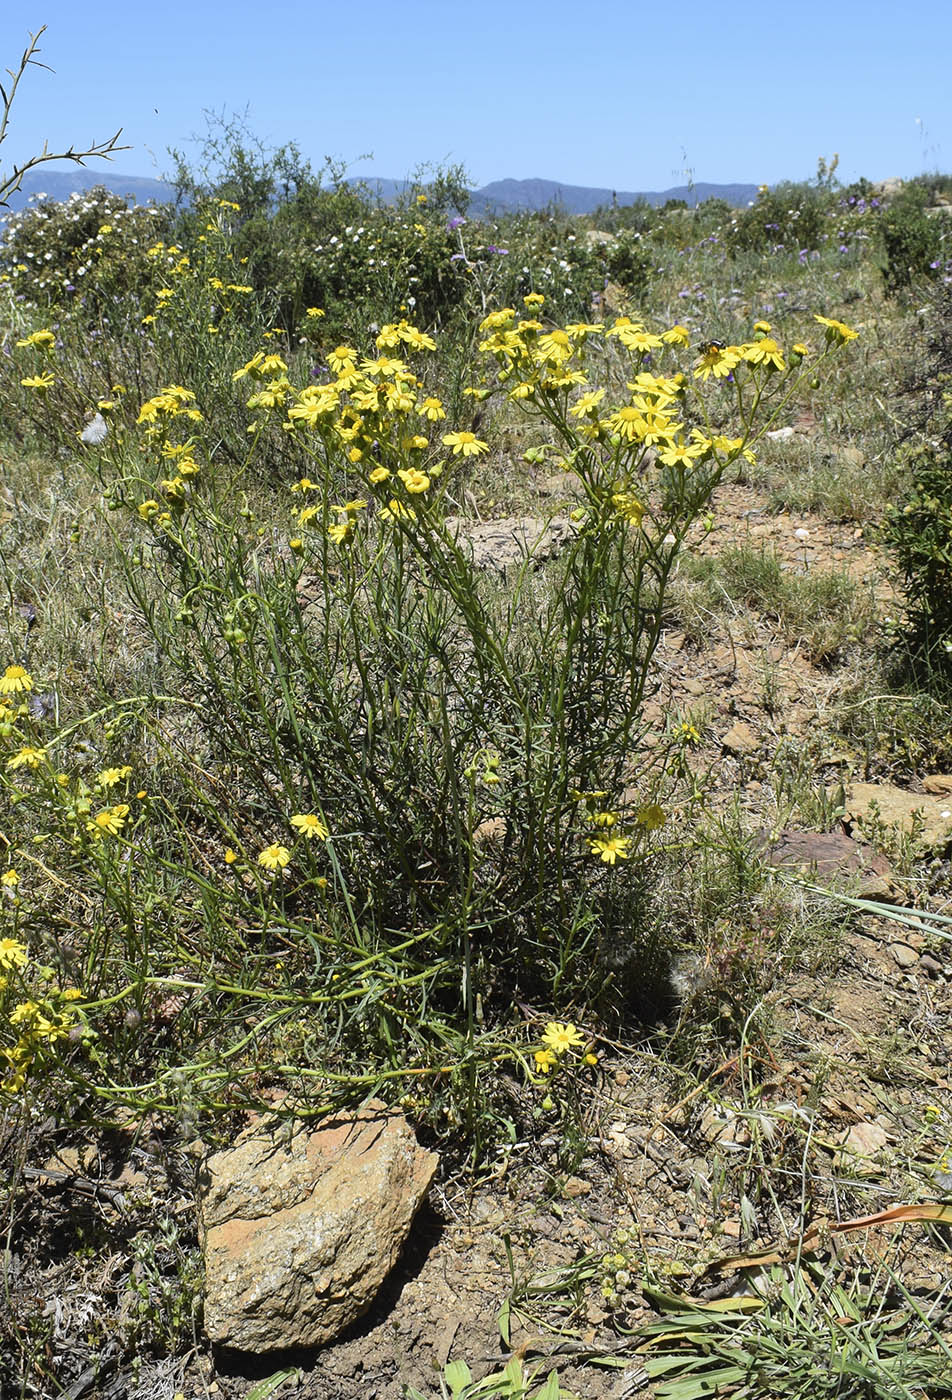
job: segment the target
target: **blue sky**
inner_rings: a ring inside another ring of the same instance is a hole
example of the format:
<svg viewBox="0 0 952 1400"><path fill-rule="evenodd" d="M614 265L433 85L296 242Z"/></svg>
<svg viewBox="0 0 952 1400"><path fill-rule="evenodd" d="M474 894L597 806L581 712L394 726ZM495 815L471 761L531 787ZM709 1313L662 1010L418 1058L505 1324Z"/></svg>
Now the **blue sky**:
<svg viewBox="0 0 952 1400"><path fill-rule="evenodd" d="M470 0L311 0L311 4L253 0L163 0L162 5L41 0L0 5L0 67L14 67L31 31L46 23L42 57L56 73L35 69L24 78L0 160L3 171L49 141L51 148L103 139L120 126L133 149L116 157L114 171L155 176L170 170L167 147L197 150L190 139L206 128L203 112L245 113L251 130L270 146L293 139L317 167L327 154L348 163L355 174L405 177L418 163L462 163L475 185L507 176L636 190L664 189L686 180L771 182L814 176L818 157L839 153L843 181L952 169L952 4L947 0L827 0L796 3L664 4L633 0L522 0L476 5Z"/></svg>

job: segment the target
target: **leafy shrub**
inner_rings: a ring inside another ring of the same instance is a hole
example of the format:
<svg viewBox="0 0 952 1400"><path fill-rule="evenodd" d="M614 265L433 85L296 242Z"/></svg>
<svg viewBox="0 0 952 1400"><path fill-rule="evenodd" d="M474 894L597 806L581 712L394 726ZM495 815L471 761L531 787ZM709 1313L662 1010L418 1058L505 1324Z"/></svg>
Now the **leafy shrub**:
<svg viewBox="0 0 952 1400"><path fill-rule="evenodd" d="M59 306L66 303L91 315L129 295L136 299L154 284L154 269L147 252L156 241L168 235L172 210L164 206L128 206L124 199L100 186L87 192L74 194L65 202L38 200L20 212L8 216L0 249L0 281L8 286L13 295L35 305Z"/></svg>
<svg viewBox="0 0 952 1400"><path fill-rule="evenodd" d="M882 538L898 564L906 595L905 640L932 671L952 678L952 437L947 435L944 441L921 444L907 453L912 485L907 498L889 510L882 528Z"/></svg>
<svg viewBox="0 0 952 1400"><path fill-rule="evenodd" d="M829 191L804 183L783 182L769 189L762 188L755 203L739 215L732 229L730 243L732 250L761 252L782 247L792 252L819 250L828 234L828 215L832 200Z"/></svg>
<svg viewBox="0 0 952 1400"><path fill-rule="evenodd" d="M945 215L931 216L926 212L930 194L923 185L913 182L906 186L883 212L880 223L884 278L888 289L894 292L909 286L915 279L935 277L952 254L952 245Z"/></svg>

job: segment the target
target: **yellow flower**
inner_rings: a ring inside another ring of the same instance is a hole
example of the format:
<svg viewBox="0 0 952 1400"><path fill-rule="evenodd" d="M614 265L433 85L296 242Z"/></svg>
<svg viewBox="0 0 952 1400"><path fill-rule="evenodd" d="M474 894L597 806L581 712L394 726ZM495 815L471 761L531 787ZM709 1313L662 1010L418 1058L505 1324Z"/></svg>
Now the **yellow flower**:
<svg viewBox="0 0 952 1400"><path fill-rule="evenodd" d="M551 1069L558 1064L557 1055L548 1049L541 1049L534 1052L534 1060L538 1071L543 1074L548 1074Z"/></svg>
<svg viewBox="0 0 952 1400"><path fill-rule="evenodd" d="M258 864L270 871L283 870L289 863L291 858L289 848L275 843L262 850L258 857Z"/></svg>
<svg viewBox="0 0 952 1400"><path fill-rule="evenodd" d="M644 416L638 408L632 405L626 405L621 408L611 415L608 420L609 426L622 437L631 442L643 440L649 428Z"/></svg>
<svg viewBox="0 0 952 1400"><path fill-rule="evenodd" d="M436 344L433 339L416 328L409 325L405 322L401 321L398 331L399 338L415 350L436 350Z"/></svg>
<svg viewBox="0 0 952 1400"><path fill-rule="evenodd" d="M679 344L683 346L688 346L690 339L690 334L686 327L680 324L676 324L667 331L663 333L661 338L663 342L671 344Z"/></svg>
<svg viewBox="0 0 952 1400"><path fill-rule="evenodd" d="M100 788L107 789L128 777L132 771L131 765L124 765L120 767L112 767L101 771L96 777L96 783Z"/></svg>
<svg viewBox="0 0 952 1400"><path fill-rule="evenodd" d="M596 838L589 841L589 848L592 854L597 856L605 863L614 865L617 859L628 859L629 838L615 836L617 837Z"/></svg>
<svg viewBox="0 0 952 1400"><path fill-rule="evenodd" d="M772 337L764 336L751 344L745 345L742 349L743 357L746 362L754 364L763 364L768 368L773 368L782 371L786 368L782 353L777 343Z"/></svg>
<svg viewBox="0 0 952 1400"><path fill-rule="evenodd" d="M390 479L391 474L389 470L383 466L379 466L369 473L368 481L373 485L377 485L385 482Z"/></svg>
<svg viewBox="0 0 952 1400"><path fill-rule="evenodd" d="M336 348L328 354L328 364L333 371L338 374L353 371L356 360L356 352L349 347L342 345Z"/></svg>
<svg viewBox="0 0 952 1400"><path fill-rule="evenodd" d="M32 333L16 342L17 347L28 347L32 346L41 347L52 347L55 343L55 335L49 330L44 329Z"/></svg>
<svg viewBox="0 0 952 1400"><path fill-rule="evenodd" d="M555 1055L561 1055L585 1044L585 1038L572 1023L549 1022L540 1040L542 1044Z"/></svg>
<svg viewBox="0 0 952 1400"><path fill-rule="evenodd" d="M396 473L410 494L422 494L430 487L430 477L425 473L415 468L400 470Z"/></svg>
<svg viewBox="0 0 952 1400"><path fill-rule="evenodd" d="M0 968L8 970L14 970L25 965L28 958L26 946L10 937L0 938Z"/></svg>
<svg viewBox="0 0 952 1400"><path fill-rule="evenodd" d="M115 836L119 835L130 810L128 804L122 803L109 808L101 810L87 824L87 831L97 839L105 835Z"/></svg>
<svg viewBox="0 0 952 1400"><path fill-rule="evenodd" d="M531 293L523 297L524 304L527 308L540 307L544 304L545 298L542 294L536 293Z"/></svg>
<svg viewBox="0 0 952 1400"><path fill-rule="evenodd" d="M0 680L0 694L13 694L32 691L34 682L28 672L21 665L11 665L6 668Z"/></svg>
<svg viewBox="0 0 952 1400"><path fill-rule="evenodd" d="M50 373L43 374L24 378L20 380L21 387L34 388L40 390L45 390L53 386L55 381L54 376Z"/></svg>
<svg viewBox="0 0 952 1400"><path fill-rule="evenodd" d="M303 836L308 840L317 839L324 841L328 838L328 829L320 817L311 813L306 814L299 814L292 816L290 820L291 824Z"/></svg>
<svg viewBox="0 0 952 1400"><path fill-rule="evenodd" d="M713 374L715 378L722 378L730 374L740 361L740 355L735 347L723 347L712 342L706 348L695 364L693 377L705 380Z"/></svg>
<svg viewBox="0 0 952 1400"><path fill-rule="evenodd" d="M27 745L20 749L18 753L7 760L6 767L10 772L25 766L35 771L46 758L46 749Z"/></svg>
<svg viewBox="0 0 952 1400"><path fill-rule="evenodd" d="M340 546L350 542L354 534L354 520L347 516L342 522L329 525L327 529L328 536L333 543Z"/></svg>
<svg viewBox="0 0 952 1400"><path fill-rule="evenodd" d="M440 400L431 396L425 398L419 406L418 411L420 414L431 421L438 421L446 418L445 410Z"/></svg>
<svg viewBox="0 0 952 1400"><path fill-rule="evenodd" d="M636 527L640 525L645 512L644 504L630 492L623 491L612 494L612 502L619 516L629 524Z"/></svg>
<svg viewBox="0 0 952 1400"><path fill-rule="evenodd" d="M19 876L15 869L11 868L4 872L0 879L0 885L14 890L19 883Z"/></svg>
<svg viewBox="0 0 952 1400"><path fill-rule="evenodd" d="M583 394L579 399L569 410L570 415L577 418L594 412L597 406L605 396L605 390L602 388Z"/></svg>
<svg viewBox="0 0 952 1400"><path fill-rule="evenodd" d="M474 433L467 431L460 431L444 435L442 441L444 445L451 447L454 455L470 456L488 452L488 444L476 438Z"/></svg>
<svg viewBox="0 0 952 1400"><path fill-rule="evenodd" d="M657 804L650 804L638 810L637 819L638 823L648 831L659 829L666 823L667 818L663 809Z"/></svg>
<svg viewBox="0 0 952 1400"><path fill-rule="evenodd" d="M238 859L237 853L230 847L224 851L224 860L227 865L233 865Z"/></svg>
<svg viewBox="0 0 952 1400"><path fill-rule="evenodd" d="M826 338L830 344L845 344L857 338L858 332L850 328L840 321L824 317L820 315L815 315L814 320L826 328Z"/></svg>
<svg viewBox="0 0 952 1400"><path fill-rule="evenodd" d="M306 317L310 319L315 319L324 317L326 313L323 309L315 307L309 307L306 311Z"/></svg>

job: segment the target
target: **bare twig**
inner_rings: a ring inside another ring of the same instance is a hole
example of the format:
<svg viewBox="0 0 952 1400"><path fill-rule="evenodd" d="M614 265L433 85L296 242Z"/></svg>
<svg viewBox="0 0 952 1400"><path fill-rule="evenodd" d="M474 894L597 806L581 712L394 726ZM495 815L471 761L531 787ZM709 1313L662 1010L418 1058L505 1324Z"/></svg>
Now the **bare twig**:
<svg viewBox="0 0 952 1400"><path fill-rule="evenodd" d="M5 177L0 172L0 207L7 207L10 197L21 189L23 179L27 172L46 162L61 160L69 160L82 166L88 158L110 159L116 151L132 149L127 145L118 145L122 127L110 138L79 151L72 145L64 152L51 151L45 141L39 154L31 157L21 165L14 165L11 174ZM39 40L47 27L43 25L30 39L17 68L5 70L11 80L8 86L0 82L0 146L7 137L11 113L18 86L28 67L33 66L50 69L36 57L39 52Z"/></svg>

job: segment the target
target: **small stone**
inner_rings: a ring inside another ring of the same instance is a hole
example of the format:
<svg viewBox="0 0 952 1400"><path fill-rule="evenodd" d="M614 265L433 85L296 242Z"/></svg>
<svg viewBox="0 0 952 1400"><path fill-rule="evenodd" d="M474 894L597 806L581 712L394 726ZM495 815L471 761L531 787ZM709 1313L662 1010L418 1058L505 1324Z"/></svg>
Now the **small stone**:
<svg viewBox="0 0 952 1400"><path fill-rule="evenodd" d="M858 1157L871 1158L882 1152L889 1140L889 1135L879 1123L866 1121L855 1124L847 1131L841 1142L843 1150Z"/></svg>
<svg viewBox="0 0 952 1400"><path fill-rule="evenodd" d="M945 969L943 965L936 959L932 955L927 953L922 955L920 959L920 967L929 977L936 978L944 975Z"/></svg>
<svg viewBox="0 0 952 1400"><path fill-rule="evenodd" d="M590 1194L592 1189L591 1183L575 1176L570 1176L564 1183L562 1187L562 1194L565 1198L574 1199Z"/></svg>
<svg viewBox="0 0 952 1400"><path fill-rule="evenodd" d="M899 967L904 968L909 968L915 965L919 960L919 956L913 949L902 943L892 943L888 950Z"/></svg>
<svg viewBox="0 0 952 1400"><path fill-rule="evenodd" d="M736 756L748 756L756 751L760 745L756 736L749 726L743 721L737 721L722 738L722 747Z"/></svg>

